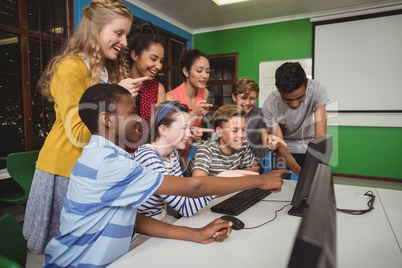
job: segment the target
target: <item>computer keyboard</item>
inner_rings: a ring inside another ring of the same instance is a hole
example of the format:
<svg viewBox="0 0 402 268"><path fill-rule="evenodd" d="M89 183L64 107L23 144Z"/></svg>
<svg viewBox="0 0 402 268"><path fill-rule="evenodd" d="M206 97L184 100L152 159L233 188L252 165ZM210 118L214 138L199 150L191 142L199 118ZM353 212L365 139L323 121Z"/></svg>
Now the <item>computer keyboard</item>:
<svg viewBox="0 0 402 268"><path fill-rule="evenodd" d="M271 190L265 190L258 188L254 188L252 189L244 190L215 205L211 207L211 211L224 214L233 215L237 216L238 215L246 210L263 199L270 194L271 194Z"/></svg>

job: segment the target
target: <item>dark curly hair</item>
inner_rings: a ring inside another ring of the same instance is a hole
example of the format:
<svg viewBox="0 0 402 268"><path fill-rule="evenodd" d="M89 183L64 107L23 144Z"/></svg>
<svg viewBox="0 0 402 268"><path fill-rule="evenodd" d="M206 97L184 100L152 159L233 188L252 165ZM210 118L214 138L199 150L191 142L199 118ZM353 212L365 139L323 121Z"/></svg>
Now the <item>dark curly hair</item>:
<svg viewBox="0 0 402 268"><path fill-rule="evenodd" d="M129 39L128 52L130 53L134 50L137 55L139 55L145 50L149 49L149 47L153 44L160 44L164 47L164 40L157 34L155 29L152 23L150 22L144 22L142 25L138 26L135 30L135 34ZM129 66L131 67L133 63L133 59L129 56L128 58L129 62Z"/></svg>
<svg viewBox="0 0 402 268"><path fill-rule="evenodd" d="M307 86L307 79L306 74L304 70L298 62L288 62L281 65L276 71L275 76L275 80L276 80L275 84L278 90L286 93L290 93L304 85Z"/></svg>
<svg viewBox="0 0 402 268"><path fill-rule="evenodd" d="M85 124L92 134L96 133L98 130L98 124L99 114L103 112L113 113L116 108L116 104L120 101L120 97L125 94L131 96L130 92L123 87L115 84L97 84L90 87L85 91L80 100L79 105L79 115L84 124Z"/></svg>
<svg viewBox="0 0 402 268"><path fill-rule="evenodd" d="M187 70L190 70L192 65L193 65L196 60L202 57L204 57L208 60L208 56L204 53L197 49L193 48L191 48L182 56L180 61L180 65L182 72L183 77L184 75L184 79L186 79L186 77L184 73L183 74L183 70L184 66Z"/></svg>

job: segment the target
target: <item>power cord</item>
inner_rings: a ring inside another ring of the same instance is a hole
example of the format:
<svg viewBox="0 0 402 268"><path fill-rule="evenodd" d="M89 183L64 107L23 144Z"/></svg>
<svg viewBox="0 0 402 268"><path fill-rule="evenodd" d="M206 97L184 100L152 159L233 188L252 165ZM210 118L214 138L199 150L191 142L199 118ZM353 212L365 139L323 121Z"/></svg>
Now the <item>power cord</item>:
<svg viewBox="0 0 402 268"><path fill-rule="evenodd" d="M252 227L242 228L245 229L255 229L260 227L273 221L277 218L278 212L282 211L284 208L292 204L290 203L287 204L281 208L275 211L275 215L274 218L266 222L256 226ZM269 201L271 200L260 200L263 201ZM283 201L276 201L277 202L285 202ZM274 201L272 201L270 202L276 202Z"/></svg>
<svg viewBox="0 0 402 268"><path fill-rule="evenodd" d="M376 197L371 190L369 190L363 195L370 197L370 199L367 204L368 205L368 209L363 210L345 209L341 209L337 208L337 211L348 214L355 215L362 215L374 209L374 205L375 197Z"/></svg>

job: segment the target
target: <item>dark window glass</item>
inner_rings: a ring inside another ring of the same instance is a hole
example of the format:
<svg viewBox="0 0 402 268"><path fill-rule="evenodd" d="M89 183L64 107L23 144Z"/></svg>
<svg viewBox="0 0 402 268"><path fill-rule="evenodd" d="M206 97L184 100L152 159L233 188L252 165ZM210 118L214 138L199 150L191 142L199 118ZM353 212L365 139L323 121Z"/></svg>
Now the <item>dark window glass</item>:
<svg viewBox="0 0 402 268"><path fill-rule="evenodd" d="M208 88L210 92L208 98L208 102L214 105L210 110L209 114L213 114L220 106L233 103L232 94L232 88L236 81L237 77L237 53L234 54L216 55L209 56L209 61L211 69L210 76L208 83Z"/></svg>
<svg viewBox="0 0 402 268"><path fill-rule="evenodd" d="M27 0L27 7L28 29L32 31L48 34L52 34L56 37L67 38L67 19L66 0Z"/></svg>
<svg viewBox="0 0 402 268"><path fill-rule="evenodd" d="M236 66L235 61L235 57L227 57L223 58L213 58L209 60L211 68L210 80L225 80L236 79L235 74L235 68Z"/></svg>
<svg viewBox="0 0 402 268"><path fill-rule="evenodd" d="M174 40L172 40L172 67L174 67L179 68L180 60L180 58L183 54L184 49L184 45L182 42L178 42Z"/></svg>
<svg viewBox="0 0 402 268"><path fill-rule="evenodd" d="M18 3L18 0L3 0L1 1L0 10L0 15L1 13L0 20L0 24L3 24L11 26L18 27L19 25Z"/></svg>
<svg viewBox="0 0 402 268"><path fill-rule="evenodd" d="M30 50L29 51L30 73L31 88L32 110L33 148L36 149L40 149L55 120L54 103L49 101L41 95L41 93L37 90L36 85L40 77L41 71L47 66L45 65L52 56L51 52L52 48L50 45L33 41L29 41Z"/></svg>
<svg viewBox="0 0 402 268"><path fill-rule="evenodd" d="M55 116L52 103L43 98L40 93L36 91L36 85L39 78L48 61L58 49L67 40L70 28L69 23L73 21L72 13L66 12L72 8L73 0L2 0L0 7L0 25L2 30L0 32L0 126L4 129L16 129L18 137L22 150L40 149L54 121Z"/></svg>
<svg viewBox="0 0 402 268"><path fill-rule="evenodd" d="M184 80L184 78L181 72L181 70L177 69L179 70L172 70L172 89L173 89L179 86Z"/></svg>
<svg viewBox="0 0 402 268"><path fill-rule="evenodd" d="M21 140L21 145L24 145L23 136L24 125L23 118L23 108L21 76L21 70L20 47L18 35L0 31L0 125L17 125Z"/></svg>
<svg viewBox="0 0 402 268"><path fill-rule="evenodd" d="M26 0L27 10L27 14L28 26L29 30L37 32L39 32L39 1L37 0Z"/></svg>
<svg viewBox="0 0 402 268"><path fill-rule="evenodd" d="M164 57L163 66L161 70L158 73L156 77L156 80L161 83L164 87L166 91L168 90L169 86L169 62L168 51L169 53L168 46L169 44L168 37L164 36L159 36L163 39Z"/></svg>
<svg viewBox="0 0 402 268"><path fill-rule="evenodd" d="M185 50L184 43L181 43L174 40L172 40L172 86L171 84L172 88L173 89L180 85L184 80L183 76L181 75L180 64L180 60Z"/></svg>

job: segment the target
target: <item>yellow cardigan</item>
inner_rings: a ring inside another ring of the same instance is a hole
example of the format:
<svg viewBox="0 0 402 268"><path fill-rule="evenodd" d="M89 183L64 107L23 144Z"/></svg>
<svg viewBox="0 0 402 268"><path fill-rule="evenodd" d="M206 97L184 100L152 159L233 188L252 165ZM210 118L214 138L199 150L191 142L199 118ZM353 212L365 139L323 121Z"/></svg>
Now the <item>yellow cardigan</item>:
<svg viewBox="0 0 402 268"><path fill-rule="evenodd" d="M73 58L63 60L58 66L51 83L51 93L55 102L54 108L56 115L56 120L40 152L36 167L41 170L49 173L66 177L70 177L71 170L76 161L80 157L83 147L90 141L91 133L81 120L78 114L78 107L79 101L82 95L89 86L89 80L88 69L84 61L76 54Z"/></svg>

